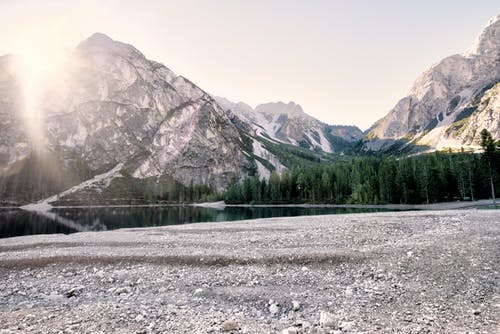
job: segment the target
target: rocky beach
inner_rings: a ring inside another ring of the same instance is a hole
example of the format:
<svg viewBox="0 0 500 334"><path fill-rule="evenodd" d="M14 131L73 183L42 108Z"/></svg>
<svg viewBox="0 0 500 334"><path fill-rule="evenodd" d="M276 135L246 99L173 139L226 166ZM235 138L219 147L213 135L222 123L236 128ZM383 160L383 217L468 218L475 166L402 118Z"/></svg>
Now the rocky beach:
<svg viewBox="0 0 500 334"><path fill-rule="evenodd" d="M266 219L223 223L206 223L167 227L79 233L68 235L40 235L0 239L0 333L330 333L500 333L500 218L497 210L456 210L447 211L397 212Z"/></svg>

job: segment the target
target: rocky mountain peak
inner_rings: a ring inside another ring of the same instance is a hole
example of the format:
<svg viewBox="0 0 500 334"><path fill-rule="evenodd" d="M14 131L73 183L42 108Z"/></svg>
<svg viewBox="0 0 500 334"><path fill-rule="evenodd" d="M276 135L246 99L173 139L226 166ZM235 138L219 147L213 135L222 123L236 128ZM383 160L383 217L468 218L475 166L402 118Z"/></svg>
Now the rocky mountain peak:
<svg viewBox="0 0 500 334"><path fill-rule="evenodd" d="M286 114L289 116L305 115L305 114L301 106L292 101L287 103L279 101L280 102L273 102L261 104L256 107L255 110L260 113L277 114Z"/></svg>
<svg viewBox="0 0 500 334"><path fill-rule="evenodd" d="M85 40L81 42L80 43L77 47L79 49L91 49L93 48L108 49L112 48L116 43L120 43L115 41L105 34L101 33L98 32L93 34Z"/></svg>
<svg viewBox="0 0 500 334"><path fill-rule="evenodd" d="M474 44L465 54L467 56L486 55L499 56L500 36L500 13L490 20Z"/></svg>
<svg viewBox="0 0 500 334"><path fill-rule="evenodd" d="M107 53L116 53L124 55L136 55L144 57L141 52L140 52L134 47L132 45L117 41L114 40L107 35L99 32L93 34L88 38L79 44L77 47L78 50L86 52L94 52L99 51Z"/></svg>

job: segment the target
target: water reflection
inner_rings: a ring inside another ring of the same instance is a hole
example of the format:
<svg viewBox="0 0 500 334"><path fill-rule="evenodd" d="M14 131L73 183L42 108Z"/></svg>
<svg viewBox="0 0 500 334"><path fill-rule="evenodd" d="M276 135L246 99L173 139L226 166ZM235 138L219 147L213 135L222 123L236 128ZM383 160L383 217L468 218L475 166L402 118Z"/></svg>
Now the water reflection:
<svg viewBox="0 0 500 334"><path fill-rule="evenodd" d="M330 208L276 207L227 207L223 210L210 208L187 206L170 206L168 207L121 207L99 208L74 208L54 209L46 213L37 213L14 209L0 210L0 238L37 234L55 234L60 233L67 234L82 231L99 231L116 229L120 228L147 227L184 224L198 222L215 222L262 218L294 216L331 214L380 211L375 209Z"/></svg>

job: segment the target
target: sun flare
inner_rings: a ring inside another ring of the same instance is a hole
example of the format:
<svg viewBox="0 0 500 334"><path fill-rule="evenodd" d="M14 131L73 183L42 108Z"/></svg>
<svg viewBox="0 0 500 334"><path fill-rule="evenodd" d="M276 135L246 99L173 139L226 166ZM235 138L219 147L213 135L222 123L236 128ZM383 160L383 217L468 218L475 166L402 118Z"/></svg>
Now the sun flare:
<svg viewBox="0 0 500 334"><path fill-rule="evenodd" d="M39 36L35 35L29 38L22 39L22 43L16 52L16 54L19 58L19 64L24 74L34 78L41 79L44 77L53 76L62 66L65 60L65 50L58 42L57 38L53 36Z"/></svg>
<svg viewBox="0 0 500 334"><path fill-rule="evenodd" d="M26 122L27 132L35 149L43 144L42 124L44 116L41 102L43 96L47 89L57 78L62 70L67 59L67 52L61 43L60 35L50 31L45 31L42 29L36 29L27 31L16 38L17 44L13 53L16 60L16 71L18 74L22 89L23 97L23 115Z"/></svg>

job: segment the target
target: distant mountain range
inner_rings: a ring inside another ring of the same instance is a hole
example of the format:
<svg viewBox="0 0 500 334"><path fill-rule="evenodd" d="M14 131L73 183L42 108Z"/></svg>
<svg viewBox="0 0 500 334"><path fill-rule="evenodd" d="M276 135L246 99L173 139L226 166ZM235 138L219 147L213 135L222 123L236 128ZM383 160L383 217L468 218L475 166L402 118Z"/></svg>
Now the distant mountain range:
<svg viewBox="0 0 500 334"><path fill-rule="evenodd" d="M264 137L275 141L289 144L312 150L319 149L328 153L340 152L342 145L339 145L339 141L343 141L347 144L361 140L364 136L363 132L357 127L353 126L332 125L328 125L305 113L300 105L293 102L286 103L280 102L260 104L254 109L242 102L234 103L222 97L215 97L216 101L226 110L231 112L241 120L246 125L250 126L246 129L254 136Z"/></svg>
<svg viewBox="0 0 500 334"><path fill-rule="evenodd" d="M474 46L466 53L446 58L422 74L408 95L399 101L395 107L365 133L355 126L328 125L305 113L300 105L293 102L277 102L258 105L255 109L246 104L211 95L187 79L174 73L162 64L149 60L133 46L113 40L104 34L94 34L70 53L64 72L53 80L44 83L44 92L36 105L37 122L27 116L22 80L13 69L16 56L0 56L0 200L21 203L31 202L60 193L61 197L102 195L111 189L110 196L128 198L151 193L176 192L175 187L208 186L220 192L236 181L252 174L268 178L273 170L280 172L297 164L333 160L334 155L361 154L367 151L399 150L419 148L427 150L468 147L477 148L480 129L487 128L495 138L500 138L500 16L496 16L487 26ZM61 200L58 195L50 201Z"/></svg>

